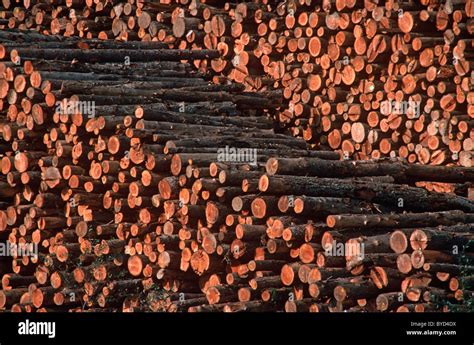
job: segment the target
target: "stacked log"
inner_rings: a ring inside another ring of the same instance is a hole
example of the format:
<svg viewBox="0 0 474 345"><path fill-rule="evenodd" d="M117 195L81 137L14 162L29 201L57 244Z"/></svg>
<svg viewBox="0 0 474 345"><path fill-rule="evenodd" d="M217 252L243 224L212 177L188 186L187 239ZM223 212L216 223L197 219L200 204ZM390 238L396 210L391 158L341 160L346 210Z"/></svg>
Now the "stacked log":
<svg viewBox="0 0 474 345"><path fill-rule="evenodd" d="M242 93L240 85L213 85L181 61L216 57L219 52L163 49L151 44L138 51L133 43L86 41L64 41L52 36L44 36L44 42L37 39L35 48L25 48L18 41L29 41L31 34L15 32L12 40L1 47L6 56L2 64L2 174L0 232L2 240L11 245L33 244L40 250L37 256L12 252L10 262L2 260L2 280L1 307L13 310L26 310L87 307L120 307L129 303L122 291L149 291L148 280L134 279L126 267L129 250L147 254L155 262L158 257L158 221L164 219L163 198L159 195L158 182L174 163L172 152L182 152L196 140L206 140L198 136L214 134L216 139L232 141L235 134L241 132L243 137L259 134L261 138L272 138L272 122L263 110L279 103L271 94L264 96L251 93ZM197 162L208 159L212 151L193 157ZM176 139L185 142L184 146L172 146ZM129 57L130 65L122 64ZM166 203L167 211L172 204Z"/></svg>
<svg viewBox="0 0 474 345"><path fill-rule="evenodd" d="M304 139L316 148L335 150L348 157L363 159L386 157L401 157L409 162L430 165L458 165L470 167L473 162L474 119L472 88L473 21L474 7L472 0L428 1L312 1L259 1L239 3L201 0L148 2L144 1L113 2L99 0L83 3L71 1L19 2L3 1L2 24L9 28L29 29L48 34L129 41L157 41L176 49L219 49L221 56L211 60L195 60L194 65L202 71L212 73L215 83L225 83L229 80L241 83L251 90L283 90L284 106L274 115L281 127ZM441 184L427 187L445 190Z"/></svg>
<svg viewBox="0 0 474 345"><path fill-rule="evenodd" d="M472 196L473 168L414 165L397 159L352 161L336 152L311 150L304 140L275 132L272 118L282 103L278 91L244 92L241 83L214 84L190 67L193 61L207 62L220 54L214 50L171 50L155 44L69 39L14 31L1 47L2 146L0 204L0 239L10 245L37 244L37 256L13 251L1 270L0 308L11 311L288 311L436 311L467 310L472 293L474 203ZM440 193L419 187L419 183L453 185L452 193ZM34 39L35 45L27 48L22 43Z"/></svg>

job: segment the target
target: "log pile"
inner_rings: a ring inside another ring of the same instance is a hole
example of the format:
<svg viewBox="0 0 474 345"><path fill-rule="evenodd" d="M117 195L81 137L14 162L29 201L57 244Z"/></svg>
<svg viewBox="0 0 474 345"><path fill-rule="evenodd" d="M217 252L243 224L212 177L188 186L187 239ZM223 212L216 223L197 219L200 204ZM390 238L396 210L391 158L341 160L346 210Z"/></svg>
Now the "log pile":
<svg viewBox="0 0 474 345"><path fill-rule="evenodd" d="M39 252L34 256L13 250L0 266L2 281L0 308L7 311L255 311L353 311L466 311L473 294L473 168L415 165L395 159L356 161L345 159L337 152L311 150L304 140L275 132L272 118L282 103L279 91L244 92L241 83L213 84L190 66L198 61L202 64L219 56L217 50L170 50L157 43L105 41L45 36L30 32L5 31L0 49L1 146L0 239L11 247L36 244ZM451 193L440 193L419 187L419 183L452 187Z"/></svg>
<svg viewBox="0 0 474 345"><path fill-rule="evenodd" d="M335 150L348 157L359 159L387 157L401 157L411 163L472 166L474 133L473 60L474 2L470 0L373 1L337 0L312 1L308 0L233 2L210 0L175 1L165 0L155 2L143 1L52 1L41 2L4 0L0 24L7 28L29 29L48 34L129 41L157 41L176 49L219 49L221 56L211 60L194 60L195 67L212 74L216 83L225 83L229 80L244 84L250 90L283 90L284 106L274 115L282 127L296 136L303 137L312 147Z"/></svg>

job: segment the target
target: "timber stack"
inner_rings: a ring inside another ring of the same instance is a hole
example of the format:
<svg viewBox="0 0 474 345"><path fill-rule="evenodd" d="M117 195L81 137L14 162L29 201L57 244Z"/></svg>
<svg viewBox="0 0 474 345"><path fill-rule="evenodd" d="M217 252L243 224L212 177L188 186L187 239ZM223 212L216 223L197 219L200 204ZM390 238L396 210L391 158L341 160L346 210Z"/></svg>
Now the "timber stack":
<svg viewBox="0 0 474 345"><path fill-rule="evenodd" d="M172 1L76 1L3 1L0 23L6 28L30 29L46 34L129 41L158 41L176 49L218 49L222 56L209 60L194 60L195 67L213 75L215 83L225 83L229 80L243 84L250 90L283 90L284 105L274 116L282 128L288 130L295 136L302 137L315 148L335 150L348 157L359 159L387 157L401 157L411 163L472 166L474 133L473 58L474 0L422 1L366 0L305 0L240 2L236 3L212 0Z"/></svg>
<svg viewBox="0 0 474 345"><path fill-rule="evenodd" d="M353 160L341 151L315 149L303 139L281 133L275 120L286 107L285 89L268 87L245 91L244 83L224 82L218 74L208 73L218 61L226 61L220 48L188 45L176 48L172 42L146 37L146 27L134 40L132 28L119 40L95 40L94 28L79 35L50 32L40 24L22 25L31 15L29 8L56 9L54 17L65 28L70 17L59 13L80 10L93 16L112 5L98 1L82 3L72 1L31 4L22 9L3 0L11 30L0 31L0 150L0 241L12 250L0 266L1 281L0 308L6 311L222 311L399 312L468 311L474 292L473 236L474 214L474 167L413 164L397 157L375 160ZM207 7L219 31L231 24L226 14L237 6L220 7L209 0L194 16L199 17ZM176 14L185 5L158 5L155 13L171 20L168 10L200 33L199 24ZM32 29L39 25L40 32L12 30L16 27ZM36 255L20 251L32 245ZM171 38L176 35L171 24Z"/></svg>

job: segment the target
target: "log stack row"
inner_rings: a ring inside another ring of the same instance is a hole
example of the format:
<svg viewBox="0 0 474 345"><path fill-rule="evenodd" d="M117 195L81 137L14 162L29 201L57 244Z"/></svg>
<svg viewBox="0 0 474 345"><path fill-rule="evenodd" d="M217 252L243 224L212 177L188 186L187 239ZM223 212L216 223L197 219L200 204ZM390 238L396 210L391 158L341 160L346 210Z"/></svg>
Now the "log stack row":
<svg viewBox="0 0 474 345"><path fill-rule="evenodd" d="M193 64L202 71L213 73L216 83L225 83L229 80L244 84L249 90L283 89L285 103L275 117L283 128L289 129L293 135L302 137L314 147L336 150L345 156L360 159L387 157L401 157L411 163L472 166L474 131L474 98L472 93L474 2L470 0L377 1L325 0L258 1L237 3L207 0L147 2L143 1L113 2L102 0L79 2L65 0L44 2L23 1L17 2L3 1L3 25L10 28L33 29L44 33L104 39L159 41L177 49L219 49L221 57L210 60L196 60Z"/></svg>
<svg viewBox="0 0 474 345"><path fill-rule="evenodd" d="M2 278L0 308L9 311L433 311L467 311L473 292L473 168L414 165L394 159L375 161L342 160L338 152L310 150L303 139L275 133L273 117L282 100L277 91L244 92L241 83L213 84L194 71L189 64L218 58L217 50L169 50L156 43L101 41L13 31L2 33L0 73L1 122L0 235L3 244L20 249L26 244L38 245L37 255L12 250L0 267ZM416 186L449 186L451 192L439 193Z"/></svg>

